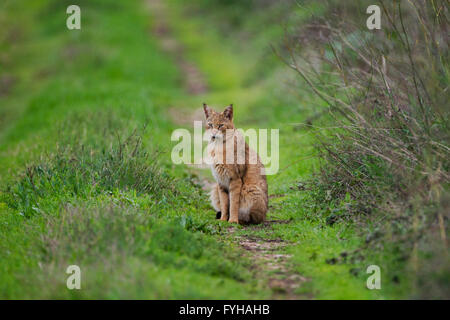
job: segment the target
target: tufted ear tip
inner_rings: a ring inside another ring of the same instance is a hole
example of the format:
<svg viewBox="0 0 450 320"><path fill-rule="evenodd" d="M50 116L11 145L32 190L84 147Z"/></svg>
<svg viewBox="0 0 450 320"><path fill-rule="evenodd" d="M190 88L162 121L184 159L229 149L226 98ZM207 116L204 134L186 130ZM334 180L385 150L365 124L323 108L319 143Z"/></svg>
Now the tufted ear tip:
<svg viewBox="0 0 450 320"><path fill-rule="evenodd" d="M206 119L207 118L210 116L211 112L211 110L206 103L203 103L203 107Z"/></svg>
<svg viewBox="0 0 450 320"><path fill-rule="evenodd" d="M224 111L224 115L230 120L232 120L233 116L233 106L231 103L230 105L226 107Z"/></svg>

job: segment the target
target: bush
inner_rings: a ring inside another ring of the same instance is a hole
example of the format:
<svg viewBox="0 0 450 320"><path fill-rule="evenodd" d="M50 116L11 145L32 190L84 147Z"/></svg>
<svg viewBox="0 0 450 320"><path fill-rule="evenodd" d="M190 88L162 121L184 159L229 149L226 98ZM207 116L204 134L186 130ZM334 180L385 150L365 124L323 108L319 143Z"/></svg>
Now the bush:
<svg viewBox="0 0 450 320"><path fill-rule="evenodd" d="M352 214L355 218L362 213L371 214L370 221L378 221L374 227L364 229L368 234L367 245L372 248L383 248L381 244L399 246L402 255L407 255L412 263L425 268L426 259L418 259L427 255L436 257L445 252L444 258L440 259L441 271L449 268L446 249L447 241L449 212L448 207L450 174L450 150L448 112L448 74L449 70L447 32L448 10L445 1L413 1L379 2L382 12L382 30L368 31L354 12L364 12L370 2L364 2L352 10L343 10L341 3L330 1L327 15L322 19L314 19L309 29L288 35L285 45L277 54L308 84L314 93L328 104L328 111L334 121L332 129L318 135L322 157L319 191L314 194L319 203L340 201L349 195L354 203ZM312 54L300 48L299 41L307 37L309 45L316 49ZM433 292L420 292L426 296L434 296ZM442 290L436 290L436 296L442 297ZM313 62L319 58L322 63ZM318 110L319 114L328 113Z"/></svg>

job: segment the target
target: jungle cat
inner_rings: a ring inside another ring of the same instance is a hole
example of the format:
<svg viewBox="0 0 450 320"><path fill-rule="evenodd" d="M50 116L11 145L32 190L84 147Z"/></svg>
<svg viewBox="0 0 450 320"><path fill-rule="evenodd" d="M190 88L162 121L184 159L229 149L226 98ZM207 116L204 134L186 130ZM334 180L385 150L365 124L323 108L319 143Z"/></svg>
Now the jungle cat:
<svg viewBox="0 0 450 320"><path fill-rule="evenodd" d="M212 173L217 183L212 187L210 198L213 206L217 213L217 218L231 223L252 224L262 223L265 219L268 206L268 190L264 167L257 153L248 146L241 132L236 129L233 123L233 106L229 105L223 112L217 112L204 103L203 105L206 121L206 132L209 137L208 148L208 155L211 166Z"/></svg>

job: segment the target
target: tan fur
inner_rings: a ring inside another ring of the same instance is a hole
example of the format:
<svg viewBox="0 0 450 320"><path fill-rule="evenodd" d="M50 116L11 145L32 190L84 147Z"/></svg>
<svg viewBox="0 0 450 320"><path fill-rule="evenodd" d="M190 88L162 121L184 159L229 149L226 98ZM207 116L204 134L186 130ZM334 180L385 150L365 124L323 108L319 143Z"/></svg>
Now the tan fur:
<svg viewBox="0 0 450 320"><path fill-rule="evenodd" d="M221 212L221 220L233 223L260 223L265 220L268 204L267 186L266 177L264 174L264 167L259 157L247 144L239 131L235 129L233 122L233 109L231 104L220 114L204 104L204 108L206 120L206 130L210 134L211 139L208 145L208 154L212 163L211 165L212 173L217 182L211 191L211 201L214 208L217 212ZM241 165L237 159L238 142L245 144L245 161ZM228 154L234 153L231 161L226 161L227 157L227 142L233 141L234 145L234 150L228 150ZM256 163L251 163L252 156L256 159Z"/></svg>

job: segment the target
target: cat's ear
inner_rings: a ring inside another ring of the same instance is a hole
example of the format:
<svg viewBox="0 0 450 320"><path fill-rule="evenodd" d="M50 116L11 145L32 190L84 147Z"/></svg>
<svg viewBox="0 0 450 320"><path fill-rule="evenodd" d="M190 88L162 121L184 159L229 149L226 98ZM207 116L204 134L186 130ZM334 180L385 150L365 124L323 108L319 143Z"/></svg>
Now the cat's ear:
<svg viewBox="0 0 450 320"><path fill-rule="evenodd" d="M205 118L208 119L212 112L212 109L205 103L203 103L203 107L205 115Z"/></svg>
<svg viewBox="0 0 450 320"><path fill-rule="evenodd" d="M226 107L223 113L225 116L226 117L230 120L232 120L233 116L233 106L231 103L230 105Z"/></svg>

